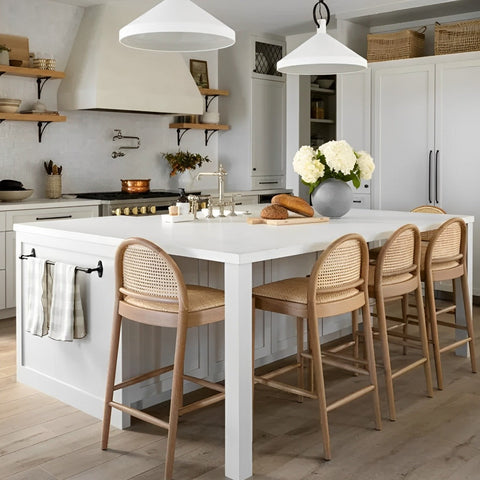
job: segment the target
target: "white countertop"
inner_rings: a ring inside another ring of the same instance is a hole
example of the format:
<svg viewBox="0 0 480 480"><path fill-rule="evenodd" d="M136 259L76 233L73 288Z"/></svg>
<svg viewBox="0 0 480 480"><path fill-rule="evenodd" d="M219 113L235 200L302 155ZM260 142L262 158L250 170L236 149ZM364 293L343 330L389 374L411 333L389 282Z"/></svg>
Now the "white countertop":
<svg viewBox="0 0 480 480"><path fill-rule="evenodd" d="M283 193L291 193L293 189L281 188L275 188L273 189L252 190L238 191L226 191L224 195L226 196L237 195L246 196L278 194ZM199 189L203 195L218 196L218 189L206 190Z"/></svg>
<svg viewBox="0 0 480 480"><path fill-rule="evenodd" d="M4 211L23 210L45 208L66 207L91 206L100 205L101 202L97 200L92 200L73 198L48 199L46 198L37 198L33 199L28 199L16 202L5 202L0 201L0 212Z"/></svg>
<svg viewBox="0 0 480 480"><path fill-rule="evenodd" d="M68 220L45 221L40 224L36 223L15 224L14 230L21 232L51 235L58 239L82 240L89 243L113 246L117 246L123 239L135 236L145 237L162 246L169 254L236 264L254 262L323 250L332 241L345 234L355 232L360 233L368 241L386 239L394 230L407 223L415 223L421 231L436 228L443 222L455 215L422 214L406 212L353 209L340 219L332 219L327 223L276 226L247 224L247 216L219 218L169 224L162 222L161 216L144 216L140 217L118 216ZM262 205L247 206L254 216L259 216ZM467 223L473 222L473 216L462 216Z"/></svg>

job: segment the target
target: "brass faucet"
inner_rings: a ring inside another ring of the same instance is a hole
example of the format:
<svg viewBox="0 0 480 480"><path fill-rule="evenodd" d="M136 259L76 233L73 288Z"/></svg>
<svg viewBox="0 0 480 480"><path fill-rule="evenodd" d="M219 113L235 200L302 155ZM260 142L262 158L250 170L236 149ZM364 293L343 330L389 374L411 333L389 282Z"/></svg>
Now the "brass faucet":
<svg viewBox="0 0 480 480"><path fill-rule="evenodd" d="M227 174L226 170L224 169L222 164L219 164L218 170L215 172L201 172L197 174L196 179L199 179L200 176L217 176L218 180L218 200L217 204L219 208L220 212L219 216L224 218L224 208L227 204L224 199L224 183L225 183L224 179Z"/></svg>

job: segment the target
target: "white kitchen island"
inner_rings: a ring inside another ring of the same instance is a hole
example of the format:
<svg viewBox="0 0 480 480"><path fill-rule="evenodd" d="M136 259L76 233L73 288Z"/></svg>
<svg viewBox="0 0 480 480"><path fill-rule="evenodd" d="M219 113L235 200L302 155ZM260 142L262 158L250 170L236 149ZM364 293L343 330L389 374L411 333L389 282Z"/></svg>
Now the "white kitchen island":
<svg viewBox="0 0 480 480"><path fill-rule="evenodd" d="M34 247L37 257L70 263L84 267L95 267L100 259L104 268L103 277L79 272L87 324L87 338L70 342L57 342L47 337L37 337L25 332L22 281L25 261L17 260L17 379L99 418L103 415L103 400L107 367L114 294L113 260L116 248L123 239L134 236L144 237L158 244L177 259L190 284L194 278L201 284L225 287L226 315L224 338L226 347L207 348L206 355L201 355L202 334L199 330L191 344L194 353L186 366L193 372L215 377L219 374L203 366L217 364L219 355L224 353L226 394L225 411L225 473L228 478L242 480L252 476L252 446L251 291L253 282L269 281L283 276L307 273L317 254L336 238L351 232L361 233L368 242L386 239L394 230L407 223L415 223L422 231L434 229L453 215L420 214L372 210L351 210L345 217L325 223L282 226L248 225L245 216L171 224L162 223L160 216L140 217L106 217L16 225L17 258L22 254L28 255ZM170 353L173 337L166 335L156 337L150 327L128 326L123 332L117 375L119 379L136 372L141 366L162 363L163 351ZM149 396L160 398L168 383L168 378L160 382L150 382L132 392L120 393L121 401L144 406L143 399ZM119 427L128 425L128 420L117 411L111 422ZM264 354L266 361L281 357L282 351L276 356ZM469 225L475 220L470 216L462 216ZM472 244L472 228L469 228L468 245ZM470 268L472 259L469 253L468 262ZM470 286L472 273L469 267ZM291 353L286 349L283 356Z"/></svg>

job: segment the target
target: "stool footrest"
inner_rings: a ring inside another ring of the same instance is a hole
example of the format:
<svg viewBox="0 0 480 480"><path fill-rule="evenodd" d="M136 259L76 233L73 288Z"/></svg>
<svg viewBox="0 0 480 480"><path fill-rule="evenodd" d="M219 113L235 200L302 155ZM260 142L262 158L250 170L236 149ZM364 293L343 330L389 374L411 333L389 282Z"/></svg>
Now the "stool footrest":
<svg viewBox="0 0 480 480"><path fill-rule="evenodd" d="M141 420L145 421L165 429L169 430L170 426L169 426L168 422L162 420L156 417L136 409L122 404L114 401L109 402L109 404L112 407L122 411Z"/></svg>

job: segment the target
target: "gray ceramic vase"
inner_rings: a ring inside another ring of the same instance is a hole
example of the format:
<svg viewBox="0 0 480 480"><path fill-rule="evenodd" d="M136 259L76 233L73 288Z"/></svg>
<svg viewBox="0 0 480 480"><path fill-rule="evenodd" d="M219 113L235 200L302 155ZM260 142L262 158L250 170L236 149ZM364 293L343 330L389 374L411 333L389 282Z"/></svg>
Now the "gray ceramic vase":
<svg viewBox="0 0 480 480"><path fill-rule="evenodd" d="M315 211L322 215L333 218L343 217L352 207L353 195L352 189L346 182L336 179L330 178L320 183L320 185L311 193L311 202Z"/></svg>

